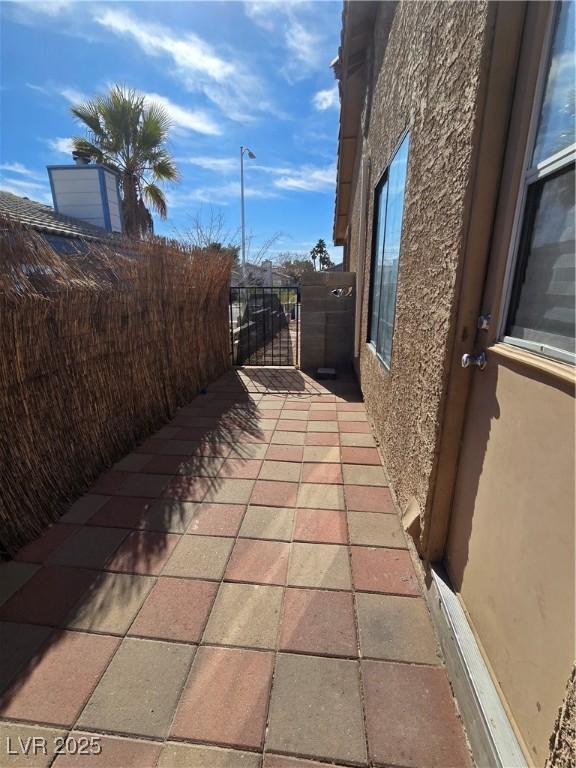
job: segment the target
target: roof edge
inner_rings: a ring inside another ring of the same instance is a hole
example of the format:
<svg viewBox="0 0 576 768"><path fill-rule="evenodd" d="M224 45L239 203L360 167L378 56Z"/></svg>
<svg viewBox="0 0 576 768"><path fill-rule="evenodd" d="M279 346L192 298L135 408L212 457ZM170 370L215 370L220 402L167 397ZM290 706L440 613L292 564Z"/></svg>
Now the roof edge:
<svg viewBox="0 0 576 768"><path fill-rule="evenodd" d="M371 44L376 16L382 8L387 15L387 27L391 27L397 6L397 2L376 3L369 0L344 0L342 15L341 43L339 50L338 64L334 67L335 75L339 81L340 107L340 114L337 157L337 168L333 232L334 245L345 245L351 199L345 200L344 188L350 191L353 179L358 140L361 132L361 120L366 84L366 54Z"/></svg>

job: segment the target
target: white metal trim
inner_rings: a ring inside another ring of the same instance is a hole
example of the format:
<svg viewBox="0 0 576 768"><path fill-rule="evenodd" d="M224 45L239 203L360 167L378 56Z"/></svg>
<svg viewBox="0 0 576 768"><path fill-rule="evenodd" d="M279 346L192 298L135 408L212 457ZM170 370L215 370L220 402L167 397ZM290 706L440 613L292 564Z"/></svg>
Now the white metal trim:
<svg viewBox="0 0 576 768"><path fill-rule="evenodd" d="M576 364L576 355L565 350L545 344L533 341L510 336L503 336L502 341L517 347L519 347L546 357L574 365Z"/></svg>
<svg viewBox="0 0 576 768"><path fill-rule="evenodd" d="M466 703L469 714L475 719L470 724L465 721L474 752L475 740L477 747L490 754L490 765L500 768L527 768L528 764L508 717L505 709L459 599L450 585L448 578L440 566L431 565L432 583L435 589L435 595L429 596L438 600L442 618L448 629L448 634L438 627L443 648L449 643L452 658L456 657L465 679L469 701L459 703L462 712ZM475 754L476 760L480 756Z"/></svg>

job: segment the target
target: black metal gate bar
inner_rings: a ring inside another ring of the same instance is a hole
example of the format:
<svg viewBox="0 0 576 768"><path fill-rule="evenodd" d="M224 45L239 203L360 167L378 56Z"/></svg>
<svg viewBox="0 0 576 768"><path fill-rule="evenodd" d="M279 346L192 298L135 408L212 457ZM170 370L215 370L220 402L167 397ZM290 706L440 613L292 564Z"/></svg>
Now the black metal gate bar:
<svg viewBox="0 0 576 768"><path fill-rule="evenodd" d="M280 287L244 286L230 288L229 314L232 357L234 365L261 366L297 366L299 362L300 312L300 292L298 287Z"/></svg>

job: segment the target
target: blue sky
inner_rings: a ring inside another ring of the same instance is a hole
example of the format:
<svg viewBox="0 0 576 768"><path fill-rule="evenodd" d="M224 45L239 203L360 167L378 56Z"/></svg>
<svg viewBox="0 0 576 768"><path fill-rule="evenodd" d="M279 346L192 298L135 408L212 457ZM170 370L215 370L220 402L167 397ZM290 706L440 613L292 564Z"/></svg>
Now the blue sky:
<svg viewBox="0 0 576 768"><path fill-rule="evenodd" d="M170 145L182 171L182 182L167 189L169 221L157 224L157 232L185 231L196 220L221 219L224 232L234 237L239 229L239 145L248 145L258 157L245 165L247 224L252 255L277 234L268 251L273 258L279 251L307 252L320 237L332 246L336 150L338 127L338 99L334 77L329 65L338 50L341 7L340 2L72 2L56 0L49 2L1 2L1 93L0 187L45 202L51 202L45 165L70 161L68 137L82 134L69 112L70 104L104 90L112 83L126 84L165 104L174 124ZM331 248L334 260L341 260L340 248Z"/></svg>

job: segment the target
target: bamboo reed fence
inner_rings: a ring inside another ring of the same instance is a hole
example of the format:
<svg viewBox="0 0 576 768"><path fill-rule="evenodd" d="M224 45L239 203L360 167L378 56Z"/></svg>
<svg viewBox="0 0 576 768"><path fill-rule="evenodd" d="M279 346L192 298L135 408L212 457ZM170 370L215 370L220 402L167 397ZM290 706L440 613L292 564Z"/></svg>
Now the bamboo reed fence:
<svg viewBox="0 0 576 768"><path fill-rule="evenodd" d="M159 240L108 245L83 243L71 254L61 255L39 234L5 220L0 223L0 556L11 555L60 516L70 502L86 490L94 478L172 416L175 410L230 367L229 335L227 306L231 264L227 254Z"/></svg>

